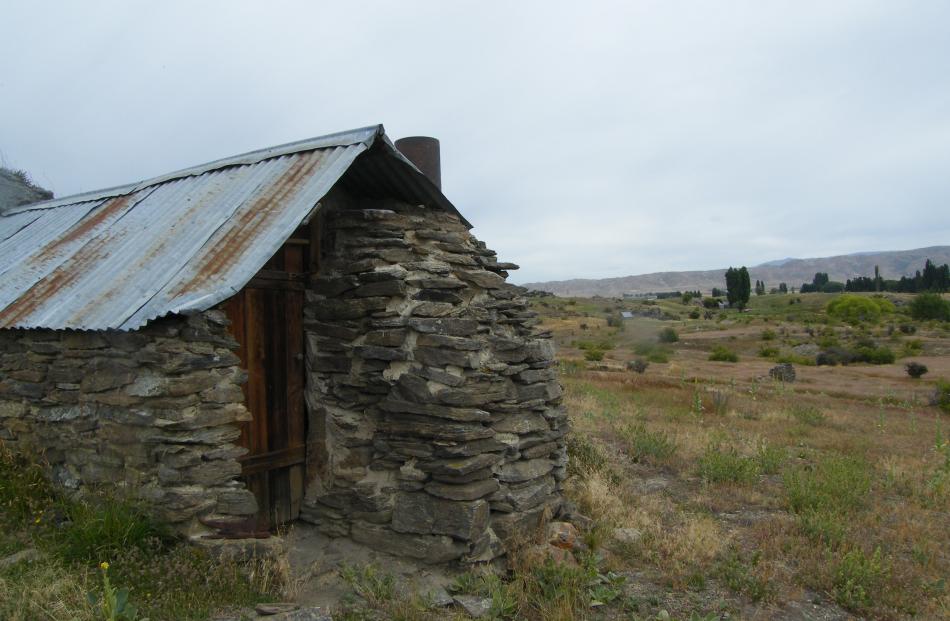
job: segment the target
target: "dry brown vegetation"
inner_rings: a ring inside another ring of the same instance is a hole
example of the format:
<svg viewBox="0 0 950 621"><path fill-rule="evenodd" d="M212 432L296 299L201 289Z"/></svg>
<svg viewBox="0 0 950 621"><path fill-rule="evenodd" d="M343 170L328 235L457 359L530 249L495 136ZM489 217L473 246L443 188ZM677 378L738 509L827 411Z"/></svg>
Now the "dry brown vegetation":
<svg viewBox="0 0 950 621"><path fill-rule="evenodd" d="M628 576L624 611L649 619L664 609L676 618L727 612L734 617L768 619L783 612L812 610L803 618L834 618L851 614L873 618L950 618L950 551L947 546L950 518L950 416L927 402L937 380L950 377L950 335L945 324L915 325L913 335L896 328L909 319L895 313L875 325L847 326L828 320L822 311L830 295L754 297L752 312L716 311L707 319L688 317L697 307L674 300L658 303L668 320L641 318L607 322L622 309L649 309L640 302L540 298L535 304L559 343L567 404L573 419L571 496L595 521L593 543L603 545L605 567ZM888 365L815 366L808 344L844 346L868 338L905 356ZM796 362L797 382L787 384L768 377L777 359ZM908 378L903 364L911 359L927 363L930 381ZM717 345L738 355L738 363L710 361L708 355ZM628 360L653 359L643 374L626 369ZM679 340L661 344L657 334L673 326ZM583 355L592 348L605 353L595 362Z"/></svg>

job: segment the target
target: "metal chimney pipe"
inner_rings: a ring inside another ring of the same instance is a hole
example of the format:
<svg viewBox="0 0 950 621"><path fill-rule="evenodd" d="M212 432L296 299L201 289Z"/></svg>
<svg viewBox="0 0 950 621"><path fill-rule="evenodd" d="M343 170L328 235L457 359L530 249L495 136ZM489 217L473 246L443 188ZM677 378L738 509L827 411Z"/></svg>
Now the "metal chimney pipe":
<svg viewBox="0 0 950 621"><path fill-rule="evenodd" d="M408 159L441 190L441 177L440 144L437 138L423 136L403 137L395 141L396 148Z"/></svg>

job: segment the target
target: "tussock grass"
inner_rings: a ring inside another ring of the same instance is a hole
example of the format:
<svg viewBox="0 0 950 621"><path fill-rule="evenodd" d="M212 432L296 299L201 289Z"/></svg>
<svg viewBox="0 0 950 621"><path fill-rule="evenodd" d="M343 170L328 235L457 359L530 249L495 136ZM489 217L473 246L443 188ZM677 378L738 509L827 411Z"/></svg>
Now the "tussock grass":
<svg viewBox="0 0 950 621"><path fill-rule="evenodd" d="M779 605L800 600L803 586L857 615L870 618L943 618L950 610L950 560L945 543L950 520L950 420L927 400L939 378L946 337L938 327L916 324L914 338L921 340L933 378L912 380L897 366L857 364L834 367L799 367L796 383L760 381L773 363L755 355L764 345L784 352L801 343L854 345L869 335L868 329L825 324L824 309L832 294L808 294L789 306L789 296L759 296L750 313L722 312L723 320L678 321L679 342L668 345L673 363L651 365L644 375L585 370L564 378L565 400L578 434L597 448L597 459L584 458L585 467L570 471L569 496L596 521L605 565L617 573L636 572L659 586L648 596L639 596L636 614L649 619L665 608L672 618L688 618L700 610L670 598L669 592L702 594L702 598L729 602L730 614L741 617L757 605ZM612 356L620 360L634 358L637 346L656 333L655 322L642 328L628 319L624 335L618 336ZM664 459L651 458L644 432L676 446ZM705 360L716 343L738 354L737 364L719 364ZM613 538L614 528L634 529L635 537ZM717 409L714 393L728 395L728 405ZM773 330L775 338L763 343L762 330Z"/></svg>
<svg viewBox="0 0 950 621"><path fill-rule="evenodd" d="M259 559L242 562L215 559L205 550L183 544L172 537L168 528L150 517L134 499L106 493L69 498L51 487L43 475L43 465L16 456L0 443L0 524L4 525L0 551L11 551L32 547L39 551L40 561L19 563L0 571L0 619L24 620L43 619L84 620L98 619L86 596L91 593L101 596L100 561L110 562L110 578L117 588L126 588L140 615L154 621L164 619L188 621L205 619L222 607L247 605L280 597L288 575L280 559Z"/></svg>

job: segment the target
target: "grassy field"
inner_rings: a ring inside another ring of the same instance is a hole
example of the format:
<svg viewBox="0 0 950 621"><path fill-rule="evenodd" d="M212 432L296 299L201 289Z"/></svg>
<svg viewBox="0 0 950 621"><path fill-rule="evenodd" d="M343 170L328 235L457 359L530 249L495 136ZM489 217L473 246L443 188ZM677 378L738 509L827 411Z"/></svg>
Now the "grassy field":
<svg viewBox="0 0 950 621"><path fill-rule="evenodd" d="M571 496L596 522L590 538L603 555L602 568L627 577L619 613L645 619L668 613L677 618L737 617L766 619L801 611L805 618L836 618L850 614L874 618L950 618L950 414L928 403L940 378L950 379L950 331L946 324L914 322L900 312L910 298L892 297L897 309L871 324L849 325L829 319L823 309L833 295L808 294L753 297L748 312L708 310L694 303L540 298L534 304L558 342L567 404L573 419ZM816 354L824 350L859 351L890 350L895 360L887 364L852 363L846 366L815 366ZM780 361L793 363L798 381L787 383L770 378L768 371ZM927 365L929 372L921 380L908 377L904 365L911 360ZM632 311L637 317L618 321L620 310Z"/></svg>

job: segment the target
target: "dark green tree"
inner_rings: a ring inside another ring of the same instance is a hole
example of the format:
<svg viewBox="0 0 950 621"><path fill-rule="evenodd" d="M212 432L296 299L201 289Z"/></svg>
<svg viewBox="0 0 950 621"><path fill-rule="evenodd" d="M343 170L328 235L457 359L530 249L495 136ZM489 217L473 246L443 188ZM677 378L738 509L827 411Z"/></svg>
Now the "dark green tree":
<svg viewBox="0 0 950 621"><path fill-rule="evenodd" d="M729 267L725 274L726 288L727 290L726 295L730 305L741 309L745 307L748 302L751 291L751 283L747 267L736 268Z"/></svg>

